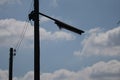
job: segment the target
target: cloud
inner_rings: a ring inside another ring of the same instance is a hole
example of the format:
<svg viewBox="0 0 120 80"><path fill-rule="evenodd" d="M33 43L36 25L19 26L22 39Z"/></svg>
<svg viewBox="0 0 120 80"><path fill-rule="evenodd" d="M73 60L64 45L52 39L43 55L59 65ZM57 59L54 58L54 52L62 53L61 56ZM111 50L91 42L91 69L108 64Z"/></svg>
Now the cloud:
<svg viewBox="0 0 120 80"><path fill-rule="evenodd" d="M106 80L119 80L120 78L119 74L120 76L120 69L119 65L120 67L120 62L115 60L112 60L106 63L102 61L93 65L92 68L92 73L90 75L91 78L95 80L101 80L99 79Z"/></svg>
<svg viewBox="0 0 120 80"><path fill-rule="evenodd" d="M14 45L12 46L16 45L17 42L18 44L18 39L19 41L22 37L21 34L23 31L23 30L27 29L24 39L24 42L28 45L26 46L30 45L30 42L33 41L33 33L34 27L29 23L24 21L20 21L15 19L1 19L0 22L0 44L1 44L0 46L7 46ZM40 37L42 38L39 38L43 41L44 40L73 40L76 38L71 34L66 32L60 31L52 32L45 30L47 29L41 28L40 29ZM47 21L43 19L43 21L41 22Z"/></svg>
<svg viewBox="0 0 120 80"><path fill-rule="evenodd" d="M18 80L34 80L34 72L32 71L28 71L30 72L27 72L25 76L21 78L16 79Z"/></svg>
<svg viewBox="0 0 120 80"><path fill-rule="evenodd" d="M111 56L115 56L120 55L120 36L119 38L120 34L120 27L115 27L117 28L114 28L105 32L104 32L99 28L97 28L89 30L87 37L82 41L83 48L82 50L76 51L75 50L74 55L78 55L76 56L81 55L98 55Z"/></svg>
<svg viewBox="0 0 120 80"><path fill-rule="evenodd" d="M26 76L20 77L13 77L13 80L34 80L34 72L33 71L29 71L29 72L24 75ZM8 80L8 75L9 77L8 70L4 70L0 69L0 80Z"/></svg>
<svg viewBox="0 0 120 80"><path fill-rule="evenodd" d="M20 0L0 0L0 5L8 4L13 3L20 3Z"/></svg>
<svg viewBox="0 0 120 80"><path fill-rule="evenodd" d="M87 67L82 70L76 71L77 72L73 71L72 71L64 69L57 70L52 73L42 73L40 76L41 80L119 80L120 78L120 62L116 60L112 60L108 62L101 61L91 66ZM23 77L14 77L14 80L33 80L34 78L34 72L32 71L27 72ZM8 74L7 70L0 70L0 80L7 80L8 78Z"/></svg>
<svg viewBox="0 0 120 80"><path fill-rule="evenodd" d="M61 31L54 32L54 33L46 31L44 28L41 28L40 30L41 32L40 37L41 35L41 40L74 40L75 38L72 34Z"/></svg>
<svg viewBox="0 0 120 80"><path fill-rule="evenodd" d="M0 80L8 80L8 71L6 70L1 70L0 68Z"/></svg>
<svg viewBox="0 0 120 80"><path fill-rule="evenodd" d="M33 30L31 29L33 29L31 25L29 24L31 23L27 23L24 21L20 21L13 19L3 19L1 20L0 21L0 43L1 45L0 46L8 46L12 45L12 46L16 44L20 38L21 35L20 35L22 32L24 28L25 30L25 26L28 27L28 26L31 27L27 29L29 30L25 36L26 38L26 40L31 40L33 36Z"/></svg>
<svg viewBox="0 0 120 80"><path fill-rule="evenodd" d="M120 78L120 62L115 60L112 60L108 62L104 62L102 61L97 63L92 66L89 66L89 67L82 69L84 70L78 71L76 72L63 69L55 71L56 72L50 73L43 73L41 76L41 80L119 80Z"/></svg>

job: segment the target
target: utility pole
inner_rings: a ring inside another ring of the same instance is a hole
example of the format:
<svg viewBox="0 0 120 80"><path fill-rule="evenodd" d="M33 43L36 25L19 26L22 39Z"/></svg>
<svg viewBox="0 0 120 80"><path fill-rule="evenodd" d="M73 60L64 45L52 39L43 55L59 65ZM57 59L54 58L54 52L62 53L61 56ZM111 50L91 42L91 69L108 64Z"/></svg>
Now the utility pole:
<svg viewBox="0 0 120 80"><path fill-rule="evenodd" d="M40 44L39 39L40 41L39 36L39 0L34 0L34 9L29 15L29 20L33 20L34 22L34 80L40 80Z"/></svg>
<svg viewBox="0 0 120 80"><path fill-rule="evenodd" d="M63 28L73 32L77 33L81 35L81 34L85 32L82 30L80 30L72 26L58 20L44 14L39 12L39 0L34 0L34 9L29 15L29 20L33 20L34 22L34 80L40 80L40 46L39 31L39 14L48 18L56 22L54 23L57 24L57 25L60 29Z"/></svg>
<svg viewBox="0 0 120 80"><path fill-rule="evenodd" d="M10 52L9 65L9 80L12 80L13 78L13 56L15 56L14 49L12 48L10 48Z"/></svg>
<svg viewBox="0 0 120 80"><path fill-rule="evenodd" d="M35 48L34 53L34 80L40 80L40 48L39 44L40 46L39 37L39 0L34 0L34 10L35 14L34 27L34 50Z"/></svg>

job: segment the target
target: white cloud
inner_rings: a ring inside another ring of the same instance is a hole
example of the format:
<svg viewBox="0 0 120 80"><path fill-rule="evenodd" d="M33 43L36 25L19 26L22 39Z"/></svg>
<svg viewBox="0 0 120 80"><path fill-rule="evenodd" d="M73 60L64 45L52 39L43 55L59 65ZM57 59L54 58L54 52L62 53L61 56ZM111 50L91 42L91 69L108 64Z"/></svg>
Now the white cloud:
<svg viewBox="0 0 120 80"><path fill-rule="evenodd" d="M120 78L120 62L116 60L112 60L108 62L105 62L101 61L91 66L87 67L82 70L76 72L64 69L56 70L55 72L51 73L42 73L40 76L41 80L119 80ZM20 77L14 77L14 80L33 80L34 78L34 73L33 71L29 71L29 72L24 75L25 76L18 78ZM0 70L0 80L7 80L8 78L8 74L7 70Z"/></svg>
<svg viewBox="0 0 120 80"><path fill-rule="evenodd" d="M8 4L13 3L20 3L20 0L0 0L0 5Z"/></svg>
<svg viewBox="0 0 120 80"><path fill-rule="evenodd" d="M26 73L26 75L22 77L13 77L13 80L34 80L34 75L33 71L28 71L30 72ZM4 70L0 69L0 80L8 80L8 79L9 73L8 75L8 70Z"/></svg>
<svg viewBox="0 0 120 80"><path fill-rule="evenodd" d="M34 72L32 71L28 71L30 72L27 72L25 76L21 78L16 79L18 80L34 80Z"/></svg>
<svg viewBox="0 0 120 80"><path fill-rule="evenodd" d="M89 36L88 34L87 37L82 41L83 49L78 51L76 51L75 50L74 55L100 55L111 56L115 56L120 55L120 36L119 38L120 34L120 27L116 27L116 28L109 30L105 32L102 32L102 30L100 28L92 29L88 32Z"/></svg>
<svg viewBox="0 0 120 80"><path fill-rule="evenodd" d="M41 28L40 30L41 32L40 37L41 35L41 40L74 40L75 38L72 34L61 31L54 32L54 33L46 31L44 28Z"/></svg>
<svg viewBox="0 0 120 80"><path fill-rule="evenodd" d="M27 30L24 41L27 45L27 46L30 45L29 41L33 41L33 29L34 29L32 25L29 23L24 21L20 21L13 19L2 19L4 20L0 20L0 44L1 44L0 46L8 46L12 45L12 46L16 45L16 44L21 37L20 37L23 30L25 30L25 25L27 28ZM71 34L66 32L60 31L52 32L45 30L47 29L41 28L40 29L40 36L41 38L39 39L44 40L73 40L75 37Z"/></svg>
<svg viewBox="0 0 120 80"><path fill-rule="evenodd" d="M102 61L97 63L92 66L86 68L80 71L75 72L67 70L64 69L58 70L52 73L43 73L41 76L41 80L119 80L120 78L120 62L115 60L114 60L107 62L108 63Z"/></svg>
<svg viewBox="0 0 120 80"><path fill-rule="evenodd" d="M12 45L12 46L16 44L20 38L20 34L21 34L26 24L27 28L28 26L31 28L28 28L28 31L25 37L26 37L27 40L31 40L33 35L33 33L32 29L33 29L31 25L29 24L31 23L27 23L23 21L18 21L14 19L2 19L4 20L0 20L0 42L1 46L8 46Z"/></svg>
<svg viewBox="0 0 120 80"><path fill-rule="evenodd" d="M0 68L0 80L8 80L8 71L6 70L1 70Z"/></svg>

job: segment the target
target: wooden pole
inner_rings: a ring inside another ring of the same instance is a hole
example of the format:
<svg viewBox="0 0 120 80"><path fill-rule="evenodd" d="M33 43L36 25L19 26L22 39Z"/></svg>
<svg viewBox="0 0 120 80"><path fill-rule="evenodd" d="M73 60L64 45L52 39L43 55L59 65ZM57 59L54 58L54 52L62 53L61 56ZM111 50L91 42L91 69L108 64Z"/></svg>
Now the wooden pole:
<svg viewBox="0 0 120 80"><path fill-rule="evenodd" d="M34 0L34 14L35 12L34 17L34 80L40 80L40 48L39 44L40 46L39 37L39 0Z"/></svg>
<svg viewBox="0 0 120 80"><path fill-rule="evenodd" d="M33 20L34 22L34 80L40 80L40 45L39 32L39 0L34 0L34 9L29 15L29 20Z"/></svg>
<svg viewBox="0 0 120 80"><path fill-rule="evenodd" d="M9 65L9 80L12 80L13 74L13 58L14 54L13 51L14 53L13 48L10 48L10 52Z"/></svg>

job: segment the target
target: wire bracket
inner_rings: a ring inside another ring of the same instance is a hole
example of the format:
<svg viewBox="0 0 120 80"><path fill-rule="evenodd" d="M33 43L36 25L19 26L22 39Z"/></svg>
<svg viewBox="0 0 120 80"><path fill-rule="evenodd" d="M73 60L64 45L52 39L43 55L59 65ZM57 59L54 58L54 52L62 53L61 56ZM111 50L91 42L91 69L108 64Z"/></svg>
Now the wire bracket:
<svg viewBox="0 0 120 80"><path fill-rule="evenodd" d="M28 15L30 22L31 20L35 21L36 19L36 13L37 12L33 11Z"/></svg>

